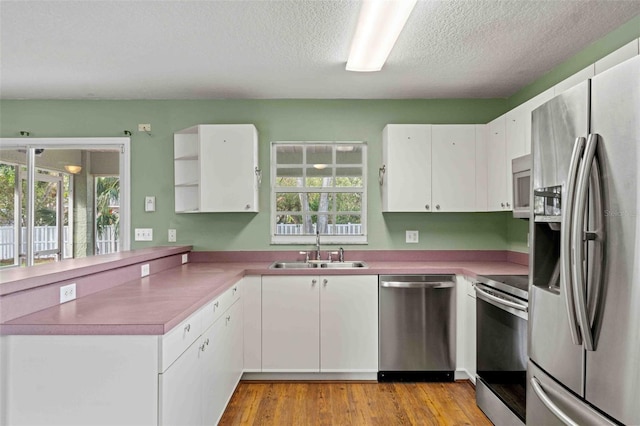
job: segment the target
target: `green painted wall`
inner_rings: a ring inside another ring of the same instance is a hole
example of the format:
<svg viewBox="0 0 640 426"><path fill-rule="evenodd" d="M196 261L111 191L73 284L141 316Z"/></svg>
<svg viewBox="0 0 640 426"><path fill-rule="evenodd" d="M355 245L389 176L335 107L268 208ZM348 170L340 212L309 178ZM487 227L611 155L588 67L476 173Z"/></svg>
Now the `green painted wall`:
<svg viewBox="0 0 640 426"><path fill-rule="evenodd" d="M173 132L196 124L209 123L254 123L259 130L260 168L269 171L269 142L276 140L363 140L369 143L368 203L369 243L364 249L505 249L507 245L507 217L504 213L416 214L382 214L377 172L381 159L382 128L388 123L485 123L506 111L506 99L484 100L226 100L192 101L33 101L8 100L0 102L0 136L15 137L20 130L28 130L33 137L96 136L122 136L125 129L132 131L132 227L154 227L154 243L133 243L134 248L167 243L167 228L177 228L178 243L194 245L197 250L264 250L289 248L282 246L270 246L269 181L265 178L260 193L260 214L174 214L173 209ZM156 212L144 213L143 206L144 195L156 195L157 201ZM408 245L404 243L406 229L420 230L420 243ZM152 123L152 136L135 131L138 123Z"/></svg>

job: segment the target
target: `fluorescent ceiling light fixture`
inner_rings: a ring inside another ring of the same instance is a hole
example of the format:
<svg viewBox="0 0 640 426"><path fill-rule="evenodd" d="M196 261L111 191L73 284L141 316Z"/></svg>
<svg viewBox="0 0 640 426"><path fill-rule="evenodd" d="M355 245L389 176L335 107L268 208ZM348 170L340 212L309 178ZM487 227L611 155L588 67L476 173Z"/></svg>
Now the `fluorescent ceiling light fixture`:
<svg viewBox="0 0 640 426"><path fill-rule="evenodd" d="M340 152L350 152L354 150L354 146L350 145L338 145L337 147L336 145L336 150Z"/></svg>
<svg viewBox="0 0 640 426"><path fill-rule="evenodd" d="M314 164L313 166L315 169L322 170L326 168L327 166L327 164Z"/></svg>
<svg viewBox="0 0 640 426"><path fill-rule="evenodd" d="M361 8L357 27L351 47L350 53L346 67L347 71L368 72L381 70L408 18L418 0L364 0Z"/></svg>

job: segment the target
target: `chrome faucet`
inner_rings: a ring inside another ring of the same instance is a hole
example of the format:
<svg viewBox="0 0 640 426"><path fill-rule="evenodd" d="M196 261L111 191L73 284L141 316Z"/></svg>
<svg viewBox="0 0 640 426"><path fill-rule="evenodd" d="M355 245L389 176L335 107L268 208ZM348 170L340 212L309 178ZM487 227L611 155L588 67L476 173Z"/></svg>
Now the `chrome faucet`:
<svg viewBox="0 0 640 426"><path fill-rule="evenodd" d="M320 237L319 228L317 228L316 233L316 260L321 260L320 247Z"/></svg>
<svg viewBox="0 0 640 426"><path fill-rule="evenodd" d="M344 262L344 250L341 246L339 249L339 262Z"/></svg>

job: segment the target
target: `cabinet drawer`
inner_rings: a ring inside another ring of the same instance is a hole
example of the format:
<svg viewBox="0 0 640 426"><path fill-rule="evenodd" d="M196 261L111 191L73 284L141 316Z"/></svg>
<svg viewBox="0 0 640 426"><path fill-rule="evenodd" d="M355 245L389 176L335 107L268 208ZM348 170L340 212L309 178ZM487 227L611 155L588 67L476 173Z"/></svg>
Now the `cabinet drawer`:
<svg viewBox="0 0 640 426"><path fill-rule="evenodd" d="M160 371L163 372L199 337L202 331L202 321L203 311L201 310L192 315L177 326L164 335L161 340L161 350Z"/></svg>
<svg viewBox="0 0 640 426"><path fill-rule="evenodd" d="M206 305L202 312L202 330L205 331L236 301L240 298L240 291L239 286L240 282L238 282L214 300Z"/></svg>

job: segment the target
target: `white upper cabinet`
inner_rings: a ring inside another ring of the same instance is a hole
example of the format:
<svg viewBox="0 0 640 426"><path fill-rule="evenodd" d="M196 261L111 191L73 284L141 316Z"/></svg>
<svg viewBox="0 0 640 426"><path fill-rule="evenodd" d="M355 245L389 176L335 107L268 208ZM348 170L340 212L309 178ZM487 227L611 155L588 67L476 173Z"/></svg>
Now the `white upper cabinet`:
<svg viewBox="0 0 640 426"><path fill-rule="evenodd" d="M495 211L508 210L510 206L507 205L508 201L507 184L506 179L507 175L506 158L506 121L504 114L488 124L487 157L487 206L489 211Z"/></svg>
<svg viewBox="0 0 640 426"><path fill-rule="evenodd" d="M258 190L260 178L260 172L258 168L258 134L254 125L250 124L219 125L199 125L174 133L175 210L180 213L195 212L258 212Z"/></svg>
<svg viewBox="0 0 640 426"><path fill-rule="evenodd" d="M631 58L640 54L640 39L636 39L628 43L610 54L595 62L595 74L599 74Z"/></svg>
<svg viewBox="0 0 640 426"><path fill-rule="evenodd" d="M404 125L388 124L383 131L383 165L380 171L380 181L382 188L382 212L418 212L431 211L431 160L431 125L420 125L408 124Z"/></svg>
<svg viewBox="0 0 640 426"><path fill-rule="evenodd" d="M476 141L476 178L475 182L476 196L476 211L487 211L488 209L487 189L488 169L487 147L488 139L488 125L475 125Z"/></svg>
<svg viewBox="0 0 640 426"><path fill-rule="evenodd" d="M476 125L432 125L432 164L431 168L432 186L432 211L441 212L451 212L476 211Z"/></svg>

